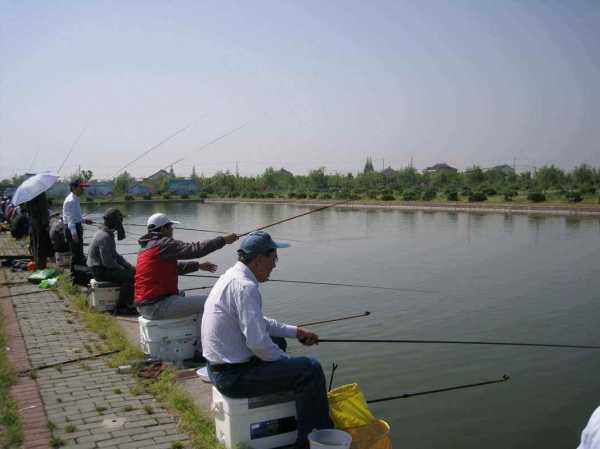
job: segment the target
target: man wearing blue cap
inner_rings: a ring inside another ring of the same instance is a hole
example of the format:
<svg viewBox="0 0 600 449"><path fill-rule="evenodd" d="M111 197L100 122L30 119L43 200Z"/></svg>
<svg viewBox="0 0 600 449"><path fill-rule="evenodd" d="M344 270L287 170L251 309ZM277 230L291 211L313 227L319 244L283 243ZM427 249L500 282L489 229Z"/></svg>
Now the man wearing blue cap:
<svg viewBox="0 0 600 449"><path fill-rule="evenodd" d="M277 249L289 247L286 243L274 242L268 233L259 230L250 234L242 241L238 253L238 262L221 276L212 289L205 304L202 322L202 339L203 355L208 362L208 373L213 383L223 395L234 398L249 398L293 389L296 397L297 425L298 431L297 448L308 448L307 435L314 429L332 428L333 424L329 416L325 377L320 363L316 359L305 357L290 357L272 339L296 337L303 345L318 344L318 336L304 329L264 317L262 311L262 299L258 284L267 281L278 260Z"/></svg>

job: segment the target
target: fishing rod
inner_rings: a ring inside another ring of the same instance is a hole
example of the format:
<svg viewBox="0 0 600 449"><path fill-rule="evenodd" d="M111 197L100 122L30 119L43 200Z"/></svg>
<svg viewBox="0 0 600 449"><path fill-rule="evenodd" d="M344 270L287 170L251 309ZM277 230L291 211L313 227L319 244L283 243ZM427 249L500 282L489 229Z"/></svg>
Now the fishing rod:
<svg viewBox="0 0 600 449"><path fill-rule="evenodd" d="M22 292L1 296L0 295L0 299L12 298L13 297L23 296L31 294L37 294L51 291L55 291L55 289L42 289L40 290L35 290L26 292Z"/></svg>
<svg viewBox="0 0 600 449"><path fill-rule="evenodd" d="M225 138L248 125L250 122L249 120L242 125L231 130L211 141L203 145L194 151L198 152L201 151L211 145ZM180 162L186 158L182 157L162 169L165 170L170 167Z"/></svg>
<svg viewBox="0 0 600 449"><path fill-rule="evenodd" d="M365 401L369 404L384 402L393 400L425 395L456 390L476 387L493 384L507 382L511 378L507 375L503 375L502 378L474 383L454 386L419 392L411 393L407 393L399 395L380 398Z"/></svg>
<svg viewBox="0 0 600 449"><path fill-rule="evenodd" d="M410 289L402 288L386 287L374 285L357 284L339 283L309 281L275 279L269 279L268 282L274 282L289 283L313 285L333 286L350 287L372 289L376 289L401 292L420 293L439 293L438 291L428 290ZM217 279L221 276L215 275L183 274L179 276L203 278L212 278Z"/></svg>
<svg viewBox="0 0 600 449"><path fill-rule="evenodd" d="M287 222L297 218L327 209L333 207L350 202L352 200L349 199L341 201L332 203L328 205L322 206L294 216L266 225L238 235L240 238L245 236L253 232L269 228L273 226Z"/></svg>
<svg viewBox="0 0 600 449"><path fill-rule="evenodd" d="M581 345L559 344L536 343L522 342L479 341L467 341L445 340L427 340L405 339L323 339L319 338L318 343L397 343L420 344L448 344L471 345L483 345L506 346L531 347L563 348L570 349L600 349L600 346L596 345Z"/></svg>
<svg viewBox="0 0 600 449"><path fill-rule="evenodd" d="M336 318L325 320L309 322L297 324L298 327L303 327L334 322L368 316L372 313L368 311L363 312L365 313L360 314L352 315Z"/></svg>
<svg viewBox="0 0 600 449"><path fill-rule="evenodd" d="M133 160L126 164L122 167L116 172L118 174L126 168L136 162L140 159L161 146L176 136L189 128L194 122L191 122L185 126L161 141L144 152Z"/></svg>
<svg viewBox="0 0 600 449"><path fill-rule="evenodd" d="M57 171L57 174L59 174L63 167L66 162L72 153L77 144L87 129L87 126L84 126L79 134L71 146L65 158L60 166Z"/></svg>

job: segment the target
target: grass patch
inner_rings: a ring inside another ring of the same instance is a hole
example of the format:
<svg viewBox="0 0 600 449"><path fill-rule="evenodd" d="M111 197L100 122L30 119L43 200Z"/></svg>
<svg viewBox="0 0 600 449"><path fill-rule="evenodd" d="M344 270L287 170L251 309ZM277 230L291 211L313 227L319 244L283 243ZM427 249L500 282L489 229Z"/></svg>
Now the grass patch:
<svg viewBox="0 0 600 449"><path fill-rule="evenodd" d="M150 405L145 405L143 408L146 413L146 414L151 415L154 413L154 410L152 406Z"/></svg>
<svg viewBox="0 0 600 449"><path fill-rule="evenodd" d="M61 447L65 445L65 443L60 437L52 436L50 440L50 446L54 449L60 448Z"/></svg>
<svg viewBox="0 0 600 449"><path fill-rule="evenodd" d="M114 394L118 395L122 394L122 390L118 388L115 388L113 391Z"/></svg>
<svg viewBox="0 0 600 449"><path fill-rule="evenodd" d="M107 407L98 405L95 408L95 409L98 414L99 415L103 415L104 413L107 409Z"/></svg>
<svg viewBox="0 0 600 449"><path fill-rule="evenodd" d="M51 433L52 432L57 429L57 427L55 423L53 421L49 420L48 421L47 426Z"/></svg>
<svg viewBox="0 0 600 449"><path fill-rule="evenodd" d="M10 361L6 350L7 344L4 327L5 319L0 310L0 447L9 449L22 447L24 435L19 416L17 404L9 395L9 389L16 381L16 375L14 367Z"/></svg>
<svg viewBox="0 0 600 449"><path fill-rule="evenodd" d="M202 449L211 449L224 448L224 446L217 440L213 421L202 413L187 394L176 382L175 370L172 368L168 368L156 379L145 383L144 386L146 390L160 401L165 403L180 415L179 429L183 432L191 436L191 447Z"/></svg>
<svg viewBox="0 0 600 449"><path fill-rule="evenodd" d="M135 408L131 405L126 405L123 410L126 412L129 412L135 410Z"/></svg>
<svg viewBox="0 0 600 449"><path fill-rule="evenodd" d="M77 431L77 426L71 423L69 424L68 424L64 427L64 431L67 433L73 433Z"/></svg>

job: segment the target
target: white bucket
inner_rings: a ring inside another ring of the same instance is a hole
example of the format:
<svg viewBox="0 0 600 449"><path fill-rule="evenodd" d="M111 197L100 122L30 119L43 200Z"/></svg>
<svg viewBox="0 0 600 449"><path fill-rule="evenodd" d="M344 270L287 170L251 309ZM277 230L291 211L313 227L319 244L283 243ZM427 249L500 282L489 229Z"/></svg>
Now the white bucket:
<svg viewBox="0 0 600 449"><path fill-rule="evenodd" d="M349 449L352 441L352 436L347 432L335 429L326 429L322 430L314 430L307 436L310 444L310 449Z"/></svg>

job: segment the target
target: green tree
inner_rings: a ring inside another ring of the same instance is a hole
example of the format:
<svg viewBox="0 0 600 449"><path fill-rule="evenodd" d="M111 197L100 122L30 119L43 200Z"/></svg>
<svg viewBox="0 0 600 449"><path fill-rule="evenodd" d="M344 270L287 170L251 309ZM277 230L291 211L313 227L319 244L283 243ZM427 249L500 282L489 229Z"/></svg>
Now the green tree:
<svg viewBox="0 0 600 449"><path fill-rule="evenodd" d="M368 157L366 160L365 165L363 170L363 174L374 172L374 168L371 157Z"/></svg>
<svg viewBox="0 0 600 449"><path fill-rule="evenodd" d="M541 167L537 172L534 178L534 182L540 189L545 190L555 188L561 188L565 184L566 178L564 172L560 169L553 165Z"/></svg>
<svg viewBox="0 0 600 449"><path fill-rule="evenodd" d="M113 179L113 191L115 195L122 195L127 194L129 190L135 183L135 179L126 171L120 175Z"/></svg>

